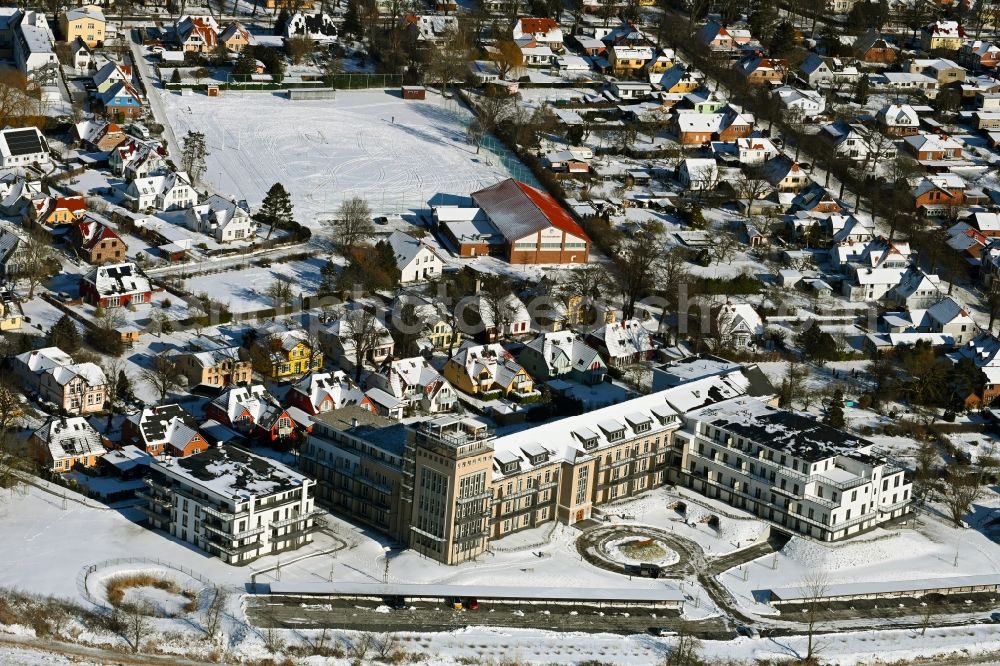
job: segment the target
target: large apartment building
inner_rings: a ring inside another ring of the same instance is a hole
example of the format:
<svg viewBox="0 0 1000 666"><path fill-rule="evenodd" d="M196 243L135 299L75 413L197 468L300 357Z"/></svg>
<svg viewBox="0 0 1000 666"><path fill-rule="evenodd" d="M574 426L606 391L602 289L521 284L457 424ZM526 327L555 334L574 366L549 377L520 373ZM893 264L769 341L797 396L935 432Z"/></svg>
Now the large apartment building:
<svg viewBox="0 0 1000 666"><path fill-rule="evenodd" d="M718 498L801 534L828 541L846 537L907 513L913 486L904 476L904 467L870 441L833 428L806 416L772 407L746 396L703 407L684 415L685 427L676 439L683 452L679 478L683 484L710 497Z"/></svg>
<svg viewBox="0 0 1000 666"><path fill-rule="evenodd" d="M400 425L353 406L319 415L299 460L304 472L317 479L317 500L342 514L375 528L428 557L451 565L473 559L488 550L491 541L557 520L569 525L599 516L600 507L669 483L680 483L744 509L789 530L824 540L838 539L906 513L912 492L900 466L864 440L800 415L774 408L755 368L749 368L750 376L723 361L724 372L705 372L701 366L718 366L721 359L699 359L697 379L616 405L498 437L485 422L471 417L445 416Z"/></svg>
<svg viewBox="0 0 1000 666"><path fill-rule="evenodd" d="M312 532L317 528L311 490L316 483L278 463L229 446L218 446L188 457L152 461L150 474L145 480L148 489L137 494L147 502L139 507L147 519L147 523L218 557L229 564L242 565L260 557L298 548L312 541Z"/></svg>

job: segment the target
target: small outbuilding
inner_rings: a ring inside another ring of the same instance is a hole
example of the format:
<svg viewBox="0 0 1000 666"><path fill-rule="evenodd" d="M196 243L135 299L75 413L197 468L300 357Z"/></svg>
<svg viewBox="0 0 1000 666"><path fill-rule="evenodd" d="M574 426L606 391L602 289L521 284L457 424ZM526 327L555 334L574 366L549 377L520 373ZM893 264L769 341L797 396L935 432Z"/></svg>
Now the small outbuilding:
<svg viewBox="0 0 1000 666"><path fill-rule="evenodd" d="M402 97L406 100L425 100L426 96L426 88L423 86L402 86Z"/></svg>

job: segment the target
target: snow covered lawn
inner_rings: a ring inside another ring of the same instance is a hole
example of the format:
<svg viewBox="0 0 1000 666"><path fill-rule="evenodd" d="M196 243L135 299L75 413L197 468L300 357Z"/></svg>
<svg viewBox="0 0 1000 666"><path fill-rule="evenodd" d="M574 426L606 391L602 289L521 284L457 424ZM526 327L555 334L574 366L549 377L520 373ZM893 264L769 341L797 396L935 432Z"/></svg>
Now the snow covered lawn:
<svg viewBox="0 0 1000 666"><path fill-rule="evenodd" d="M511 175L495 155L484 150L479 153L467 142L465 124L471 114L455 100L446 100L430 90L425 101L403 101L395 90L339 91L335 100L291 101L279 94L226 92L216 99L201 95L186 96L154 89L149 94L162 96L175 135L181 141L188 130L205 132L209 153L204 180L216 189L258 206L271 184L281 181L291 194L299 221L315 229L334 214L343 199L355 196L367 198L375 214L393 213L425 208L435 195L465 196Z"/></svg>

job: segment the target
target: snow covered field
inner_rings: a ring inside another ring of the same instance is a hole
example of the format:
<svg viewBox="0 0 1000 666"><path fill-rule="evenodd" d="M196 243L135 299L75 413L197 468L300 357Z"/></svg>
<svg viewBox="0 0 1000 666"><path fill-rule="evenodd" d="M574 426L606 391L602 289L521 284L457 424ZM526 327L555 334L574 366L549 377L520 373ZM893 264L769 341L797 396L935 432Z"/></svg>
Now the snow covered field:
<svg viewBox="0 0 1000 666"><path fill-rule="evenodd" d="M366 198L376 214L403 212L425 208L434 196L462 197L509 176L525 177L526 169L520 168L512 175L498 157L484 149L479 153L467 142L465 124L471 114L455 100L446 100L430 90L425 101L403 101L395 90L338 91L334 100L291 101L282 96L260 93L223 92L221 97L187 96L155 89L149 93L162 96L175 135L180 141L189 129L205 132L209 153L204 181L220 191L258 205L273 182L281 182L291 193L298 220L314 229L333 216L342 200L356 195Z"/></svg>

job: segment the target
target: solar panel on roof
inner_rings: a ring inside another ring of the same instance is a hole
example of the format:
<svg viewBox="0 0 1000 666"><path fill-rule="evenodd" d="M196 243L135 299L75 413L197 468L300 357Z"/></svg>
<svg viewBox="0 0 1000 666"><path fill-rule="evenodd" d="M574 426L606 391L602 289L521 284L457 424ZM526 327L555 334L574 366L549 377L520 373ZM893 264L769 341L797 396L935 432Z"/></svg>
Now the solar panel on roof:
<svg viewBox="0 0 1000 666"><path fill-rule="evenodd" d="M4 137L12 156L17 156L33 154L43 151L39 135L35 129L24 129L4 132Z"/></svg>

